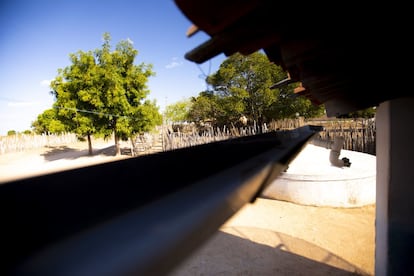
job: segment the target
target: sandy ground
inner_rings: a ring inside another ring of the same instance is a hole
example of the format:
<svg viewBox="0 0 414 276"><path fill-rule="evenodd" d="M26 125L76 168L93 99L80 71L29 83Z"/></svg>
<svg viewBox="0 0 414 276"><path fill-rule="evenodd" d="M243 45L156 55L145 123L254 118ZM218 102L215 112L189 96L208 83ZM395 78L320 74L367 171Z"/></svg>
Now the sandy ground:
<svg viewBox="0 0 414 276"><path fill-rule="evenodd" d="M338 208L306 206L289 202L265 198L259 198L253 203L245 206L220 228L218 232L191 256L181 264L170 274L174 276L185 275L350 275L374 275L375 229L375 205L352 208ZM128 158L128 155L114 156L113 141L94 141L94 156L88 156L86 142L57 147L49 147L12 154L0 155L0 183L20 178L104 162L114 161L120 158Z"/></svg>
<svg viewBox="0 0 414 276"><path fill-rule="evenodd" d="M115 156L115 152L114 141L100 139L92 141L93 155L89 157L87 142L79 142L68 145L52 146L33 149L22 152L11 153L0 155L0 183L7 182L13 180L59 171L101 163L108 162L130 157L129 155L125 155ZM129 146L125 144L121 144L121 148Z"/></svg>
<svg viewBox="0 0 414 276"><path fill-rule="evenodd" d="M253 204L246 205L221 228L216 235L212 238L179 267L172 275L266 275L374 275L375 213L375 205L355 208L337 208L305 206L283 201L262 198L258 198Z"/></svg>

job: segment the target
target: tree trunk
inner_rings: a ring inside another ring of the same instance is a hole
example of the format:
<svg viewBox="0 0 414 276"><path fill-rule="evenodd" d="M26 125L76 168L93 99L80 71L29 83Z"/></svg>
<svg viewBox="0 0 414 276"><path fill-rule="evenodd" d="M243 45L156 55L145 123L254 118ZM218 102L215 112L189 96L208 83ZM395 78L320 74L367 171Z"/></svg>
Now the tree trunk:
<svg viewBox="0 0 414 276"><path fill-rule="evenodd" d="M117 118L113 119L113 131L114 135L115 149L115 155L118 156L121 154L119 142L119 137L116 130L117 130L117 119L115 119Z"/></svg>
<svg viewBox="0 0 414 276"><path fill-rule="evenodd" d="M88 152L91 157L93 154L92 143L91 139L91 135L89 134L87 135L88 145Z"/></svg>
<svg viewBox="0 0 414 276"><path fill-rule="evenodd" d="M114 138L115 142L116 156L120 155L121 152L120 151L119 138L116 132L115 131Z"/></svg>
<svg viewBox="0 0 414 276"><path fill-rule="evenodd" d="M131 146L131 155L134 156L135 156L135 144L134 142L135 138L131 136L130 138Z"/></svg>

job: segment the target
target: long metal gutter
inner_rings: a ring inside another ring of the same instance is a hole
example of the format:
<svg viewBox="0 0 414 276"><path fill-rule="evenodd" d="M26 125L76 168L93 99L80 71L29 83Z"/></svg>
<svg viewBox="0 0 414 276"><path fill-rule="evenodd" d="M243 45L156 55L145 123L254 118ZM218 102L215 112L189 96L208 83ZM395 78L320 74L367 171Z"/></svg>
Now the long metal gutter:
<svg viewBox="0 0 414 276"><path fill-rule="evenodd" d="M238 138L138 157L19 180L0 185L1 226L0 231L0 242L3 253L0 275L166 275L207 240L233 215L246 204L252 202L261 194L262 190L278 176L311 138L320 131L322 127L306 126L294 130L273 132Z"/></svg>

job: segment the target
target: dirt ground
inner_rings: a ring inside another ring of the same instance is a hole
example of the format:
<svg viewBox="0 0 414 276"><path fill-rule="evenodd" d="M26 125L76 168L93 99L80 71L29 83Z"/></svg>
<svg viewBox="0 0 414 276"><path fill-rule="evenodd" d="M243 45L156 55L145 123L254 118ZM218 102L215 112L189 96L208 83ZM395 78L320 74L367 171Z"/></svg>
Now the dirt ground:
<svg viewBox="0 0 414 276"><path fill-rule="evenodd" d="M115 151L114 142L110 140L97 139L92 141L93 155L89 157L87 142L79 142L68 145L49 146L27 150L23 152L9 153L0 155L0 184L4 182L43 174L58 171L79 167L88 166L104 162L108 162L130 157L129 155L125 155L115 156ZM127 147L127 144L121 144L121 148Z"/></svg>
<svg viewBox="0 0 414 276"><path fill-rule="evenodd" d="M375 205L352 208L338 208L307 206L260 197L254 203L246 205L221 227L215 235L171 273L172 276L187 275L351 275L374 275L375 229ZM108 162L130 157L126 155L115 157L112 141L94 141L94 157L87 156L87 146L86 142L56 147L48 147L12 154L0 155L0 184L15 179L104 162Z"/></svg>
<svg viewBox="0 0 414 276"><path fill-rule="evenodd" d="M172 275L267 275L374 275L375 227L375 205L353 208L337 208L305 206L283 201L263 198L259 198L252 204L246 205L221 228L218 233L179 267Z"/></svg>

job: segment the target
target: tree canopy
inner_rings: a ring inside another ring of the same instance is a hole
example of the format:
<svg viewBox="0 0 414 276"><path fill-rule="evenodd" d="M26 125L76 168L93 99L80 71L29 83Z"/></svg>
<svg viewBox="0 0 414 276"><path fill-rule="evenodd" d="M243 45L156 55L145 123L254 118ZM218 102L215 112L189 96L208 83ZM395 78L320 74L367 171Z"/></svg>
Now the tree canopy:
<svg viewBox="0 0 414 276"><path fill-rule="evenodd" d="M111 52L111 36L106 32L103 36L104 41L102 48L87 52L79 51L70 55L71 65L62 69L58 69L58 75L51 83L52 93L55 97L54 107L57 111L57 117L65 126L69 130L83 137L88 137L90 153L91 153L91 134L114 135L117 155L120 153L119 140L128 138L137 133L146 131L157 125L161 124L162 118L155 101L145 100L149 93L147 86L148 78L155 75L150 64L133 64L138 53L131 41L127 40L120 41L116 46L115 50Z"/></svg>
<svg viewBox="0 0 414 276"><path fill-rule="evenodd" d="M192 103L191 100L187 99L186 100L182 100L172 104L166 106L164 114L165 120L169 123L183 122L188 120L189 118L188 114L191 108Z"/></svg>
<svg viewBox="0 0 414 276"><path fill-rule="evenodd" d="M37 120L33 121L31 126L36 134L53 133L60 133L65 132L67 131L67 127L57 118L57 110L56 110L52 108L46 110L41 114L38 115Z"/></svg>
<svg viewBox="0 0 414 276"><path fill-rule="evenodd" d="M217 72L207 77L207 83L212 86L211 90L201 92L198 97L192 98L192 105L189 113L189 117L196 122L206 120L218 125L226 124L238 121L241 116L247 117L250 122L254 122L260 124L276 119L294 117L298 115L306 117L313 117L323 114L323 106L316 107L307 99L294 94L294 88L298 86L298 83L294 83L281 88L271 89L272 85L287 78L287 73L280 67L269 61L265 54L258 52L246 56L236 53L227 58L220 66Z"/></svg>

